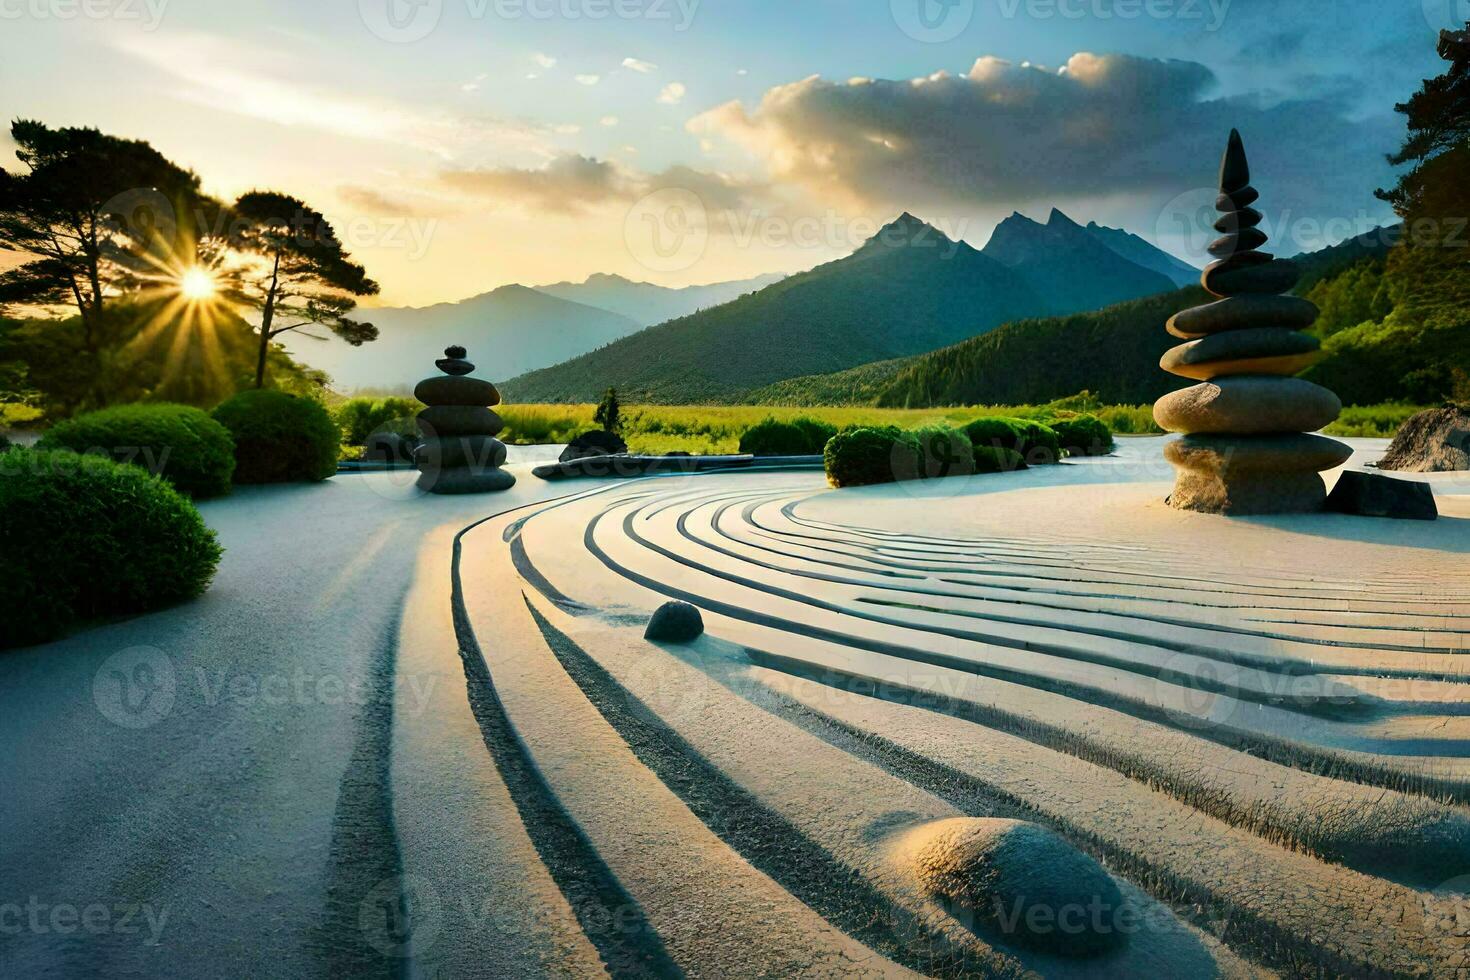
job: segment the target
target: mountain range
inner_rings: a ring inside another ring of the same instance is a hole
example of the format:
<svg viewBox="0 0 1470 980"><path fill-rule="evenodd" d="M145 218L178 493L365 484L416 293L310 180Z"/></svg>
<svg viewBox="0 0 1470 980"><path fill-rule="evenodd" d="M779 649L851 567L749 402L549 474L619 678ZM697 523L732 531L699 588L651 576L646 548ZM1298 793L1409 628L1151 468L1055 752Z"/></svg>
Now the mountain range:
<svg viewBox="0 0 1470 980"><path fill-rule="evenodd" d="M749 400L762 404L805 405L873 404L896 407L1045 403L1087 389L1104 402L1135 404L1150 402L1190 381L1165 373L1158 365L1163 352L1178 343L1163 327L1173 313L1211 300L1197 283L1172 292L1132 300L1095 310L1055 317L1021 320L943 348L910 357L864 365L837 373L788 379L752 392ZM1301 296L1364 262L1381 261L1397 230L1383 229L1293 259L1303 272L1295 292ZM1339 394L1351 394L1349 385L1337 388Z"/></svg>
<svg viewBox="0 0 1470 980"><path fill-rule="evenodd" d="M1128 233L1095 225L1083 227L1055 209L1045 225L1016 214L1002 223L983 250L952 239L909 213L900 215L850 255L787 278L729 302L650 327L568 361L511 379L503 386L508 399L525 402L582 402L595 400L608 386L616 386L627 401L665 403L730 402L748 400L752 392L791 378L826 373L927 352L984 333L1010 321L1091 310L1124 300L1174 291L1183 264Z"/></svg>
<svg viewBox="0 0 1470 980"><path fill-rule="evenodd" d="M539 292L581 304L609 311L628 318L643 326L649 326L733 300L744 294L772 284L783 278L782 274L768 274L749 279L677 288L662 287L651 283L632 281L618 275L595 274L580 283L563 282L533 287Z"/></svg>
<svg viewBox="0 0 1470 980"><path fill-rule="evenodd" d="M355 349L324 330L283 335L288 350L298 361L328 373L339 391L367 388L396 389L411 385L432 370L432 361L444 347L457 343L466 347L482 373L493 378L507 378L563 361L617 340L651 324L719 304L780 280L780 275L674 289L598 273L581 283L562 282L536 288L512 284L461 301L414 308L375 308L358 310L356 316L379 327L379 339Z"/></svg>

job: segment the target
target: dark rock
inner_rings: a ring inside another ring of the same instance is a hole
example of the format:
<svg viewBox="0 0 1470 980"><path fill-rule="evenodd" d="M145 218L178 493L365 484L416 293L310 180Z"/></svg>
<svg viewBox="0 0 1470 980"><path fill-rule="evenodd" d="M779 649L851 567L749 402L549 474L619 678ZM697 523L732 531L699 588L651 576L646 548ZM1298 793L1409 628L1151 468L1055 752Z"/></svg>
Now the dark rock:
<svg viewBox="0 0 1470 980"><path fill-rule="evenodd" d="M371 433L363 444L363 460L396 463L411 463L417 443L415 438L396 432L385 431Z"/></svg>
<svg viewBox="0 0 1470 980"><path fill-rule="evenodd" d="M1238 130L1232 129L1221 164L1219 178L1219 188L1222 194L1231 194L1246 188L1250 183L1250 171L1242 140Z"/></svg>
<svg viewBox="0 0 1470 980"><path fill-rule="evenodd" d="M945 904L962 910L985 930L1005 941L1069 957L1093 956L1126 943L1126 932L1116 927L1125 899L1107 870L1056 833L1028 821L986 817L956 817L923 823L900 837L894 849L896 858L909 867L920 886ZM1059 910L1092 910L1060 928Z"/></svg>
<svg viewBox="0 0 1470 980"><path fill-rule="evenodd" d="M489 409L481 406L443 405L429 407L419 412L417 418L426 437L462 435L497 435L504 427L504 422L498 415Z"/></svg>
<svg viewBox="0 0 1470 980"><path fill-rule="evenodd" d="M1252 255L1262 255L1266 253L1242 253L1227 259L1213 263L1205 269L1201 281L1206 290L1218 296L1227 297L1242 294L1277 294L1286 292L1295 286L1300 277L1299 267L1290 260L1268 258L1263 262L1244 264L1238 261Z"/></svg>
<svg viewBox="0 0 1470 980"><path fill-rule="evenodd" d="M1220 194L1216 200L1216 209L1222 212L1227 212L1241 210L1252 204L1259 199L1259 192L1252 187L1247 186L1238 191L1227 194Z"/></svg>
<svg viewBox="0 0 1470 980"><path fill-rule="evenodd" d="M1231 233L1247 228L1255 228L1263 218L1262 213L1253 208L1245 207L1233 208L1233 202L1228 202L1232 205L1214 224L1215 230L1222 233Z"/></svg>
<svg viewBox="0 0 1470 980"><path fill-rule="evenodd" d="M605 430L590 430L577 436L570 441L559 456L561 462L590 457L626 453L627 447L626 442L616 434Z"/></svg>
<svg viewBox="0 0 1470 980"><path fill-rule="evenodd" d="M1470 470L1470 411L1456 406L1424 411L1413 416L1402 425L1383 459L1377 464L1380 469L1414 472L1436 472Z"/></svg>
<svg viewBox="0 0 1470 980"><path fill-rule="evenodd" d="M1332 391L1303 379L1255 375L1241 375L1219 378L1165 395L1154 404L1154 418L1161 428L1171 432L1242 435L1313 432L1335 421L1341 410L1341 401Z"/></svg>
<svg viewBox="0 0 1470 980"><path fill-rule="evenodd" d="M421 469L460 467L483 469L499 467L504 463L507 453L505 445L492 437L483 435L462 435L444 437L427 441L414 451L414 460Z"/></svg>
<svg viewBox="0 0 1470 980"><path fill-rule="evenodd" d="M654 642L686 643L693 640L703 633L704 627L701 614L698 608L688 603L680 601L668 601L658 608L651 618L645 632L645 638Z"/></svg>
<svg viewBox="0 0 1470 980"><path fill-rule="evenodd" d="M1293 471L1325 471L1341 465L1352 455L1351 447L1330 438L1310 433L1286 433L1277 435L1242 436L1191 434L1165 445L1164 456L1173 465L1202 472L1227 473L1277 473Z"/></svg>
<svg viewBox="0 0 1470 980"><path fill-rule="evenodd" d="M1425 483L1357 471L1344 471L1326 501L1326 509L1341 513L1372 517L1425 520L1435 520L1438 515L1432 489Z"/></svg>
<svg viewBox="0 0 1470 980"><path fill-rule="evenodd" d="M1291 330L1301 330L1311 326L1319 316L1319 309L1308 300L1292 296L1247 294L1228 298L1182 311L1171 318L1166 325L1168 332L1181 338L1190 339L1228 331L1253 328L1276 327Z"/></svg>
<svg viewBox="0 0 1470 980"><path fill-rule="evenodd" d="M1175 348L1179 352L1178 363L1195 364L1216 360L1309 353L1320 349L1321 343L1317 337L1303 332L1266 327L1217 333Z"/></svg>
<svg viewBox="0 0 1470 980"><path fill-rule="evenodd" d="M1267 327L1218 333L1169 349L1160 360L1160 367L1167 372L1186 377L1204 380L1226 375L1253 374L1292 375L1311 365L1318 357L1320 341L1310 334Z"/></svg>
<svg viewBox="0 0 1470 980"><path fill-rule="evenodd" d="M445 348L445 357L435 361L436 366L449 375L459 376L471 373L475 366L466 360L466 349L458 345Z"/></svg>
<svg viewBox="0 0 1470 980"><path fill-rule="evenodd" d="M414 397L429 406L492 406L500 403L501 397L494 384L484 380L462 376L441 375L424 379L417 384L414 390Z"/></svg>
<svg viewBox="0 0 1470 980"><path fill-rule="evenodd" d="M421 471L415 484L419 489L436 494L463 494L502 491L508 489L515 484L515 477L507 471L499 469L445 468Z"/></svg>
<svg viewBox="0 0 1470 980"><path fill-rule="evenodd" d="M1266 234L1257 228L1243 228L1238 231L1229 233L1211 243L1208 247L1209 254L1218 258L1254 250L1265 244L1267 240Z"/></svg>

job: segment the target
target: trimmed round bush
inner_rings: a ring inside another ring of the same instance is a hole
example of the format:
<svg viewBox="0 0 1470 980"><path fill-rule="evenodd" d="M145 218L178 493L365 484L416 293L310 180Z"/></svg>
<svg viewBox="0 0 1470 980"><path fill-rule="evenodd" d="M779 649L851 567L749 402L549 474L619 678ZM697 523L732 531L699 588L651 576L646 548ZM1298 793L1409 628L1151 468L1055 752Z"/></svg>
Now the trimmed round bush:
<svg viewBox="0 0 1470 980"><path fill-rule="evenodd" d="M1001 448L1015 450L1022 438L1019 423L1023 420L998 416L989 416L976 419L965 426L964 431L974 447Z"/></svg>
<svg viewBox="0 0 1470 980"><path fill-rule="evenodd" d="M1021 441L1014 449L1031 465L1044 465L1058 462L1062 457L1058 434L1049 425L1033 420L1020 420Z"/></svg>
<svg viewBox="0 0 1470 980"><path fill-rule="evenodd" d="M189 500L162 479L136 466L119 463L97 454L15 448L0 457L0 553L5 556L5 583L0 589L0 646L38 643L55 637L76 620L141 612L202 594L213 577L222 549Z"/></svg>
<svg viewBox="0 0 1470 980"><path fill-rule="evenodd" d="M920 427L911 433L918 444L921 476L927 478L968 475L975 472L974 450L965 431L941 425Z"/></svg>
<svg viewBox="0 0 1470 980"><path fill-rule="evenodd" d="M825 446L824 461L828 482L836 488L884 483L916 478L920 472L919 463L920 452L918 442L913 434L891 426L845 430L832 437Z"/></svg>
<svg viewBox="0 0 1470 980"><path fill-rule="evenodd" d="M235 442L235 484L249 484L324 480L336 472L341 433L324 406L313 400L267 389L254 389L240 393L214 409L214 418L228 429Z"/></svg>
<svg viewBox="0 0 1470 980"><path fill-rule="evenodd" d="M116 461L136 465L164 478L178 490L198 499L228 494L235 465L234 443L227 429L198 408L176 404L158 403L123 405L81 415L53 426L37 444L40 449L66 449L81 453L104 455Z"/></svg>
<svg viewBox="0 0 1470 980"><path fill-rule="evenodd" d="M1057 435L1060 447L1069 455L1077 456L1092 455L1105 455L1113 451L1115 445L1112 433L1108 425L1093 414L1078 414L1063 418L1057 418L1050 421L1050 425Z"/></svg>
<svg viewBox="0 0 1470 980"><path fill-rule="evenodd" d="M815 455L823 453L826 444L837 432L836 427L809 417L799 417L786 422L769 417L748 428L742 435L739 444L739 452L762 456Z"/></svg>
<svg viewBox="0 0 1470 980"><path fill-rule="evenodd" d="M1048 425L1034 420L1009 417L992 416L975 419L964 428L974 446L1010 450L1020 454L1028 464L1039 465L1056 462L1062 457L1057 435Z"/></svg>
<svg viewBox="0 0 1470 980"><path fill-rule="evenodd" d="M1009 449L984 446L974 446L973 451L973 473L997 473L1028 469L1027 461L1016 451Z"/></svg>

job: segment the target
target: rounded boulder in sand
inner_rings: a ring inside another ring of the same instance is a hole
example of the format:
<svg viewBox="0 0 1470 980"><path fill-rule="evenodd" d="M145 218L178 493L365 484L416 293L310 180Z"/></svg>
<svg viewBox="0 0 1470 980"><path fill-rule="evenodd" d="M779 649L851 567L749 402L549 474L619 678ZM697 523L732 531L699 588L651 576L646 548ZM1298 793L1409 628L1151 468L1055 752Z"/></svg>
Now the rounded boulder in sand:
<svg viewBox="0 0 1470 980"><path fill-rule="evenodd" d="M962 917L973 916L975 922L1002 940L1053 954L1088 957L1119 946L1126 937L1118 927L1123 900L1117 885L1102 867L1058 835L1034 823L1010 819L961 817L930 822L907 833L899 843L899 857L915 874L920 885Z"/></svg>

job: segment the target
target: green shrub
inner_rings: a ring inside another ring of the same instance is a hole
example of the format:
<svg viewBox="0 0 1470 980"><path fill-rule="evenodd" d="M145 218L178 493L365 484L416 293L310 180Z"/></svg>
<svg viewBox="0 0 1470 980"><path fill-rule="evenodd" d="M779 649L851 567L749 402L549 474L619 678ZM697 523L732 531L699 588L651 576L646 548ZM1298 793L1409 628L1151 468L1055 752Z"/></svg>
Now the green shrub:
<svg viewBox="0 0 1470 980"><path fill-rule="evenodd" d="M1029 465L1043 465L1057 462L1063 457L1058 434L1049 424L1035 420L1020 420L1021 440L1015 449Z"/></svg>
<svg viewBox="0 0 1470 980"><path fill-rule="evenodd" d="M1107 424L1093 414L1077 414L1054 419L1050 423L1058 438L1061 448L1069 455L1075 456L1092 455L1105 455L1113 451L1115 445L1111 431Z"/></svg>
<svg viewBox="0 0 1470 980"><path fill-rule="evenodd" d="M1017 452L1011 449L976 446L973 450L973 472L979 474L1009 472L1028 469L1028 465L1025 459Z"/></svg>
<svg viewBox="0 0 1470 980"><path fill-rule="evenodd" d="M1322 430L1326 435L1354 437L1393 437L1408 418L1425 410L1425 406L1386 403L1372 406L1345 406L1338 419Z"/></svg>
<svg viewBox="0 0 1470 980"><path fill-rule="evenodd" d="M1000 416L987 416L976 419L965 426L965 432L974 447L1001 448L1015 450L1021 441L1020 419Z"/></svg>
<svg viewBox="0 0 1470 980"><path fill-rule="evenodd" d="M235 482L243 484L325 480L336 472L341 433L324 407L314 400L267 389L256 389L243 391L214 409L214 417L229 430L235 441Z"/></svg>
<svg viewBox="0 0 1470 980"><path fill-rule="evenodd" d="M836 427L816 419L808 417L799 417L786 422L769 417L746 429L740 438L739 451L760 456L815 455L822 453L829 439L838 433Z"/></svg>
<svg viewBox="0 0 1470 980"><path fill-rule="evenodd" d="M920 475L925 478L938 478L973 474L975 470L974 451L969 438L963 430L941 425L919 427L911 433L919 449Z"/></svg>
<svg viewBox="0 0 1470 980"><path fill-rule="evenodd" d="M180 491L200 499L229 493L235 463L234 446L229 431L203 411L186 405L156 403L123 405L89 413L58 423L38 442L39 449L67 449L75 452L105 455L119 462L132 463L164 478Z"/></svg>
<svg viewBox="0 0 1470 980"><path fill-rule="evenodd" d="M1061 457L1057 434L1046 424L1032 419L998 416L979 417L966 425L965 431L974 446L1010 450L1021 455L1028 464L1037 465L1055 462Z"/></svg>
<svg viewBox="0 0 1470 980"><path fill-rule="evenodd" d="M96 454L15 448L0 457L0 552L5 558L5 580L0 592L0 646L36 643L55 637L70 623L85 618L141 612L203 593L213 575L222 549L191 503L163 480L136 466L121 464Z"/></svg>
<svg viewBox="0 0 1470 980"><path fill-rule="evenodd" d="M369 398L361 397L349 399L338 406L333 414L345 443L359 446L365 444L369 436L383 431L406 436L419 435L416 415L422 406L415 399L392 396L382 398Z"/></svg>
<svg viewBox="0 0 1470 980"><path fill-rule="evenodd" d="M870 428L859 428L840 432L827 442L824 452L824 461L828 482L835 487L859 486L916 478L919 473L919 445L913 434L891 426Z"/></svg>

